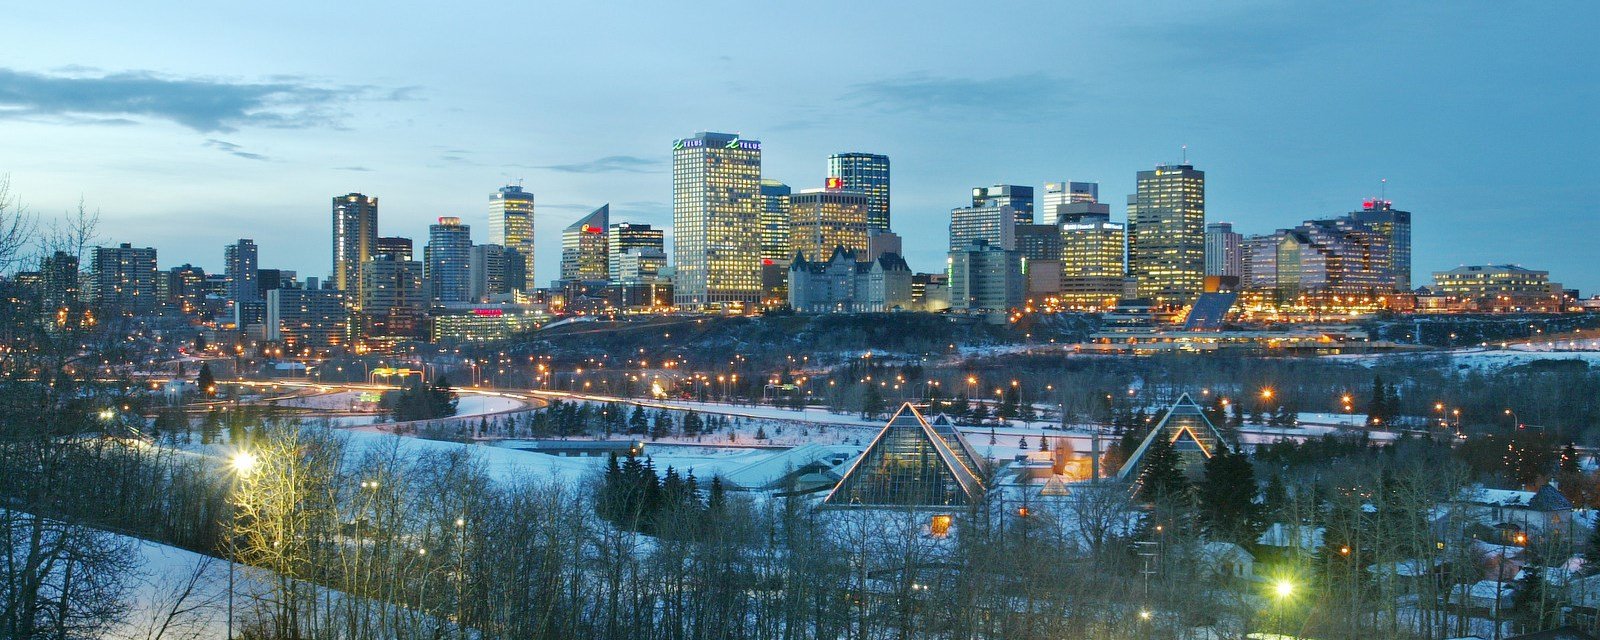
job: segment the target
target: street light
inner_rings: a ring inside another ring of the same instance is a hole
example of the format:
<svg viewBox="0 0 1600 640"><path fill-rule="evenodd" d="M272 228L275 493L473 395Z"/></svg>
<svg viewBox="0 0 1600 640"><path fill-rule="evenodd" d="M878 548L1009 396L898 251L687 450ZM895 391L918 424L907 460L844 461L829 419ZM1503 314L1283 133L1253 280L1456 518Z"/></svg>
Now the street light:
<svg viewBox="0 0 1600 640"><path fill-rule="evenodd" d="M246 451L241 451L234 454L229 462L237 474L242 476L247 475L256 467L259 461L255 455Z"/></svg>

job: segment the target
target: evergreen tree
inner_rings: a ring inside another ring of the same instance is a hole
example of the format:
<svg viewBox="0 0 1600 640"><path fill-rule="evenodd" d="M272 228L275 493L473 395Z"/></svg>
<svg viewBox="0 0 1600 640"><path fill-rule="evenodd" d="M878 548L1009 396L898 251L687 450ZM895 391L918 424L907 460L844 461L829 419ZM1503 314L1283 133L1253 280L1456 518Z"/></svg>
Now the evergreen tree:
<svg viewBox="0 0 1600 640"><path fill-rule="evenodd" d="M701 416L695 412L691 411L686 413L683 419L683 431L685 436L690 437L698 437L703 429Z"/></svg>
<svg viewBox="0 0 1600 640"><path fill-rule="evenodd" d="M1028 448L1028 444L1027 439L1024 435L1023 437L1019 438L1018 447L1025 452Z"/></svg>
<svg viewBox="0 0 1600 640"><path fill-rule="evenodd" d="M1543 568L1531 563L1522 568L1523 576L1517 582L1511 605L1513 620L1520 632L1529 633L1553 628L1557 623L1560 606L1554 600L1558 594L1549 589L1542 575Z"/></svg>
<svg viewBox="0 0 1600 640"><path fill-rule="evenodd" d="M217 394L217 387L215 378L207 362L203 362L196 379L196 383L200 393L209 398L214 398Z"/></svg>
<svg viewBox="0 0 1600 640"><path fill-rule="evenodd" d="M768 436L763 427L759 426L757 430L756 429L755 438L758 440L767 440Z"/></svg>
<svg viewBox="0 0 1600 640"><path fill-rule="evenodd" d="M633 410L628 422L629 427L628 433L636 435L641 435L646 433L648 426L648 420L642 406L636 405Z"/></svg>
<svg viewBox="0 0 1600 640"><path fill-rule="evenodd" d="M1191 487L1182 467L1183 461L1168 439L1158 437L1153 439L1140 461L1139 484L1137 495L1141 500L1151 501L1162 500L1181 500L1187 497Z"/></svg>
<svg viewBox="0 0 1600 640"><path fill-rule="evenodd" d="M884 410L884 400L880 393L876 385L868 384L863 395L861 417L865 419L872 419L878 417Z"/></svg>
<svg viewBox="0 0 1600 640"><path fill-rule="evenodd" d="M1255 500L1257 488L1253 466L1245 456L1221 449L1206 461L1204 478L1198 487L1201 523L1214 539L1230 541L1245 546L1252 545L1262 529L1258 509Z"/></svg>
<svg viewBox="0 0 1600 640"><path fill-rule="evenodd" d="M1228 423L1235 429L1242 428L1244 424L1244 414L1240 403L1231 403L1231 416Z"/></svg>
<svg viewBox="0 0 1600 640"><path fill-rule="evenodd" d="M653 422L653 427L650 433L650 437L654 440L658 440L662 438L671 436L673 432L673 421L671 415L664 410L657 413Z"/></svg>
<svg viewBox="0 0 1600 640"><path fill-rule="evenodd" d="M1387 423L1387 411L1389 404L1387 389L1381 375L1375 375L1373 382L1371 394L1368 405L1368 423L1373 425Z"/></svg>

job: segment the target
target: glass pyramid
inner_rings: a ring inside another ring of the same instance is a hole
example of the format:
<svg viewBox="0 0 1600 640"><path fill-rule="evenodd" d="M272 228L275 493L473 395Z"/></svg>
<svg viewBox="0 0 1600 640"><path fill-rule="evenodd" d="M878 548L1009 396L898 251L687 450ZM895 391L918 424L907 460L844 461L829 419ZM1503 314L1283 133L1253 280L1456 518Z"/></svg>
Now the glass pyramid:
<svg viewBox="0 0 1600 640"><path fill-rule="evenodd" d="M1188 465L1200 463L1214 455L1217 450L1225 445L1220 434L1205 415L1203 410L1188 394L1184 394L1171 406L1117 473L1118 481L1137 477L1137 469L1146 451L1157 436L1166 438Z"/></svg>
<svg viewBox="0 0 1600 640"><path fill-rule="evenodd" d="M979 499L985 490L981 464L971 447L955 428L946 421L944 433L932 426L911 404L906 403L899 409L862 454L851 466L838 484L825 500L825 504L836 506L868 506L939 507L970 504Z"/></svg>

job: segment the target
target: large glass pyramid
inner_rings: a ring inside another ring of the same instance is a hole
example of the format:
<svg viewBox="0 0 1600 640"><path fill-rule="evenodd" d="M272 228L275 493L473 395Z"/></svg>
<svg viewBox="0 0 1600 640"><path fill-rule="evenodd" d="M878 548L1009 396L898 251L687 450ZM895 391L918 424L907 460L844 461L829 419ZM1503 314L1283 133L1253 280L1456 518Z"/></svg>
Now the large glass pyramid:
<svg viewBox="0 0 1600 640"><path fill-rule="evenodd" d="M1188 394L1184 394L1169 408L1161 420L1150 432L1117 473L1117 479L1122 480L1137 477L1137 469L1144 455L1156 437L1167 438L1181 457L1190 465L1202 463L1226 444L1220 434L1205 415L1203 410Z"/></svg>
<svg viewBox="0 0 1600 640"><path fill-rule="evenodd" d="M911 404L905 403L862 454L852 465L824 502L830 506L854 506L939 507L970 504L980 498L985 489L981 459L948 420L936 430Z"/></svg>

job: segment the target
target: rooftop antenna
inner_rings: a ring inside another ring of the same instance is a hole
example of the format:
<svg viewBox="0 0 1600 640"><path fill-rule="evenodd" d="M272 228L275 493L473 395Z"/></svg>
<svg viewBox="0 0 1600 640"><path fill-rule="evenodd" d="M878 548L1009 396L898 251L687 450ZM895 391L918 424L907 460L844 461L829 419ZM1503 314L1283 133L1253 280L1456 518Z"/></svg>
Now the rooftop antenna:
<svg viewBox="0 0 1600 640"><path fill-rule="evenodd" d="M1386 200L1386 188L1387 178L1380 178L1380 200Z"/></svg>
<svg viewBox="0 0 1600 640"><path fill-rule="evenodd" d="M1181 164L1187 164L1187 145L1181 145L1182 155L1182 159Z"/></svg>

